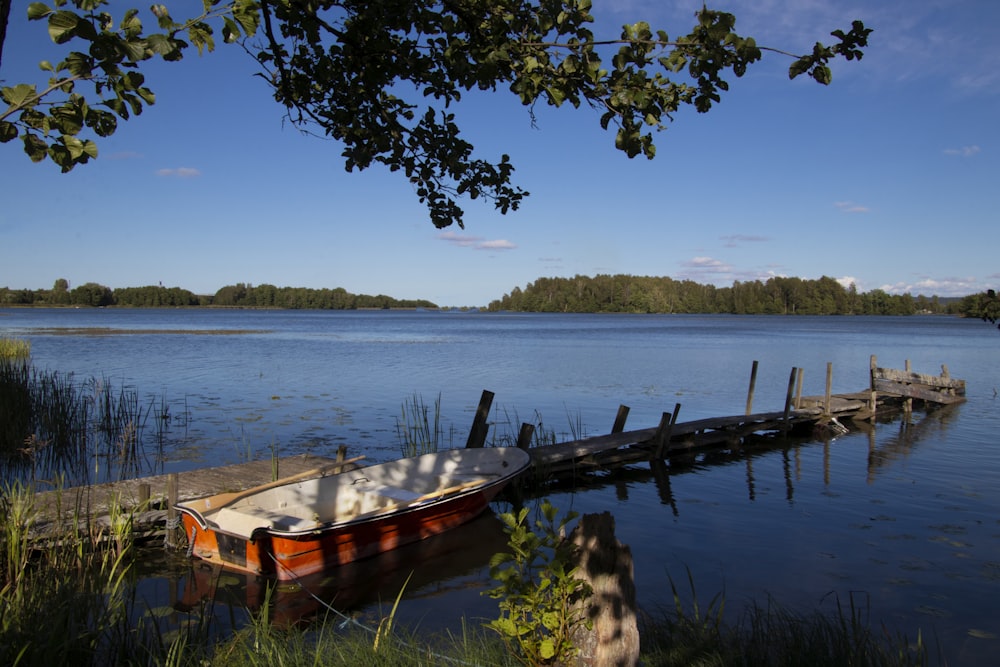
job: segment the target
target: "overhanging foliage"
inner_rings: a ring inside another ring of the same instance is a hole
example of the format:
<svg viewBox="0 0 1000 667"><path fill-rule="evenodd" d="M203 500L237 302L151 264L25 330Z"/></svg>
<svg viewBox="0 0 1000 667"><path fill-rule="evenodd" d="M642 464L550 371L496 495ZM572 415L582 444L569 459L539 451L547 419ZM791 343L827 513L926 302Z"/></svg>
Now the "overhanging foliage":
<svg viewBox="0 0 1000 667"><path fill-rule="evenodd" d="M761 45L735 32L735 15L703 8L690 32L674 38L642 21L623 26L618 39L598 40L592 31L591 0L218 0L204 0L201 15L177 22L162 3L149 8L160 32L147 32L136 8L116 19L106 10L107 0L54 0L52 7L36 1L27 8L30 20L46 21L52 42L75 47L56 63L44 59L39 67L50 76L45 84L20 83L0 89L7 108L0 116L0 143L21 139L25 153L35 163L49 158L65 172L98 156L97 140L114 134L119 122L138 115L156 99L140 70L143 62L157 56L177 62L192 45L200 54L214 50L218 33L224 43L238 43L260 64L262 76L291 121L302 129L338 139L348 172L381 164L406 176L437 227L464 223L459 198L484 199L502 213L517 209L528 193L512 183L514 168L507 154L491 160L475 157L473 145L463 137L452 108L468 90L509 91L531 110L538 104L595 108L601 128L614 131L614 146L631 157L656 155L653 131L665 129L676 111L687 105L706 113L728 88L727 76L741 77L767 50L793 58L788 77L806 75L823 84L831 82L830 61L836 58L861 59L871 30L856 20L848 31L834 30L832 47L817 42L811 53L799 56Z"/></svg>

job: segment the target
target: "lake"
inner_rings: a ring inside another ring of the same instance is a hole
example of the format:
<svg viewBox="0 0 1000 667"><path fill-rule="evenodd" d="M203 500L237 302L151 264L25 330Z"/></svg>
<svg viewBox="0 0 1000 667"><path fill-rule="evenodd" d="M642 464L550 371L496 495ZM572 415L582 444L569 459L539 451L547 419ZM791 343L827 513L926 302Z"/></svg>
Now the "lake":
<svg viewBox="0 0 1000 667"><path fill-rule="evenodd" d="M554 491L548 497L561 510L614 513L618 537L633 548L640 605L650 612L673 604L670 579L686 592L689 571L703 605L721 591L733 617L750 601L805 611L855 604L892 630L914 637L919 628L935 657L954 665L990 663L1000 647L1000 446L996 435L1000 430L1000 333L982 322L944 317L790 317L590 315L377 311L357 312L205 310L0 309L0 335L30 339L34 367L105 379L170 407L168 441L153 463L158 473L305 452L331 456L341 444L374 462L396 458L401 452L397 428L404 405L418 397L432 409L438 397L448 445L463 447L482 389L495 392L491 437L515 437L520 421L532 421L562 439L608 432L620 403L631 407L628 428L652 427L679 402L679 421L743 413L752 363L759 361L754 410L781 410L791 367L804 368L804 394L823 394L827 362L832 362L834 393L866 389L870 355L882 366L938 374L942 366L968 383L968 401L958 407L861 428L829 441L797 441L739 456L704 457L672 466L668 480L657 479L646 466L632 466L621 474L599 476L579 489ZM496 617L495 602L479 594L489 586L487 560L504 538L495 518L487 517L452 537L347 571L329 598L364 613L391 602L410 569L418 568L407 589L401 617L430 628L456 623L454 616ZM143 591L173 601L206 584L206 573L187 572L178 579L152 574ZM371 584L354 592L345 582L350 575Z"/></svg>

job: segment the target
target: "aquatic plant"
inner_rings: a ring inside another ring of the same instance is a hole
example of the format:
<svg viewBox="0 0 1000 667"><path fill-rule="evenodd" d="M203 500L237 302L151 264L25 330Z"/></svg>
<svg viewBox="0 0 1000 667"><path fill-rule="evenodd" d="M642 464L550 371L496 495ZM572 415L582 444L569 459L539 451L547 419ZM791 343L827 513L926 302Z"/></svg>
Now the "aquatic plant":
<svg viewBox="0 0 1000 667"><path fill-rule="evenodd" d="M434 403L433 424L430 419L430 407L425 404L421 395L415 394L403 403L401 409L401 416L396 419L396 429L403 457L414 457L422 454L433 453L445 448L444 437L444 429L441 422L441 394L439 393ZM452 428L447 446L451 448L454 432Z"/></svg>
<svg viewBox="0 0 1000 667"><path fill-rule="evenodd" d="M161 457L148 458L150 449L156 454L162 451L169 420L169 414L164 400L141 403L137 389L125 387L116 390L108 380L93 379L77 384L72 374L34 370L29 363L0 362L0 479L44 480L63 475L72 483L115 480L152 473Z"/></svg>
<svg viewBox="0 0 1000 667"><path fill-rule="evenodd" d="M27 361L30 357L30 341L2 336L0 336L0 362L6 362L15 361L22 362Z"/></svg>
<svg viewBox="0 0 1000 667"><path fill-rule="evenodd" d="M21 665L84 664L119 664L124 654L134 655L137 633L129 619L135 590L132 574L135 553L130 516L115 510L106 523L82 522L94 528L88 531L79 530L83 516L75 509L65 517L53 519L41 526L34 486L15 482L0 487L0 512L7 518L0 533L0 629L0 664Z"/></svg>

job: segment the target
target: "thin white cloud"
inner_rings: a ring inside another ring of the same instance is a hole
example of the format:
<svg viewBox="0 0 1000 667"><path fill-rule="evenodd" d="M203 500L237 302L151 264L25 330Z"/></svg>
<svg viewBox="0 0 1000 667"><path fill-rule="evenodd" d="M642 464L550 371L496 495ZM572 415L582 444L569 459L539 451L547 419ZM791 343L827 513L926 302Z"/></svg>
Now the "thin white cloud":
<svg viewBox="0 0 1000 667"><path fill-rule="evenodd" d="M856 213L866 213L870 210L868 207L849 201L841 201L833 203L841 212L853 214Z"/></svg>
<svg viewBox="0 0 1000 667"><path fill-rule="evenodd" d="M437 238L461 247L468 247L479 250L511 250L517 248L516 244L505 239L488 240L481 237L467 236L451 231L447 231L438 234Z"/></svg>
<svg viewBox="0 0 1000 667"><path fill-rule="evenodd" d="M732 266L714 258L703 256L698 256L686 261L681 265L686 268L701 272L730 272L734 269Z"/></svg>
<svg viewBox="0 0 1000 667"><path fill-rule="evenodd" d="M514 243L507 240L499 239L495 240L485 241L476 246L477 249L500 250L507 250L514 249L517 247Z"/></svg>
<svg viewBox="0 0 1000 667"><path fill-rule="evenodd" d="M754 235L735 234L731 235L722 236L719 238L725 242L725 247L736 247L745 243L754 243L767 242L771 240L770 237Z"/></svg>
<svg viewBox="0 0 1000 667"><path fill-rule="evenodd" d="M677 277L681 279L692 280L696 282L719 285L731 282L734 278L734 269L731 265L707 256L696 256L682 263L682 270Z"/></svg>
<svg viewBox="0 0 1000 667"><path fill-rule="evenodd" d="M194 178L202 175L199 169L187 167L180 167L178 168L168 168L160 169L155 173L159 176L164 177L187 178Z"/></svg>
<svg viewBox="0 0 1000 667"><path fill-rule="evenodd" d="M969 146L964 146L960 148L950 148L943 150L946 155L958 156L967 158L976 155L982 150L978 145L971 145Z"/></svg>

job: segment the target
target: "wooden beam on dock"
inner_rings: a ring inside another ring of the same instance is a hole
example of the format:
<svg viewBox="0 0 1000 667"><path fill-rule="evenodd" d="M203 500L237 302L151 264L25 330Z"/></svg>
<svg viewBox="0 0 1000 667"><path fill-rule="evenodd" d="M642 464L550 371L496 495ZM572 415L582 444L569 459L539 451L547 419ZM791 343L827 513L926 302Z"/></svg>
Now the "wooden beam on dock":
<svg viewBox="0 0 1000 667"><path fill-rule="evenodd" d="M874 387L877 392L894 394L906 398L913 398L943 404L950 404L965 401L966 385L964 380L953 379L947 376L934 376L914 372L883 368L875 368L873 372L873 381Z"/></svg>
<svg viewBox="0 0 1000 667"><path fill-rule="evenodd" d="M136 524L162 523L166 520L172 502L180 502L225 492L240 491L272 481L276 476L291 476L326 466L335 465L342 456L335 458L304 454L272 460L264 460L126 480L43 492L35 496L40 525L75 517L85 520L97 520L108 515L113 508L125 512L140 512ZM170 488L176 482L176 491Z"/></svg>

